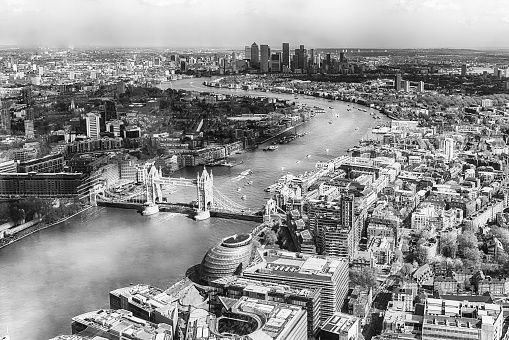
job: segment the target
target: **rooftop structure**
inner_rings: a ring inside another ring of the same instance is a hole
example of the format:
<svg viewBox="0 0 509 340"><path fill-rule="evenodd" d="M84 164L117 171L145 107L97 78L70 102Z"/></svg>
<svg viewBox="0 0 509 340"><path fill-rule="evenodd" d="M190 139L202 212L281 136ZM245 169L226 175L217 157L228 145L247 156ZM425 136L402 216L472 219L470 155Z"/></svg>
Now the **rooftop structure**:
<svg viewBox="0 0 509 340"><path fill-rule="evenodd" d="M294 305L299 305L306 309L308 322L308 336L314 336L317 334L320 318L320 288L296 288L285 285L272 282L259 281L236 276L229 276L211 282L210 284L217 289L217 294L223 296L230 298L237 298L240 296L246 296L267 301L274 301Z"/></svg>
<svg viewBox="0 0 509 340"><path fill-rule="evenodd" d="M305 254L282 251L264 251L262 262L252 265L243 271L242 276L261 281L275 282L298 288L321 288L321 320L323 321L332 315L335 311L340 311L342 307L347 294L348 284L348 262L337 258L322 256L316 256Z"/></svg>
<svg viewBox="0 0 509 340"><path fill-rule="evenodd" d="M122 309L118 310L101 310L85 313L72 318L72 333L87 336L101 336L108 339L115 337L121 338L126 338L134 340L169 340L173 339L174 333L173 328L169 325L163 323L159 324L152 323L133 316L131 312Z"/></svg>
<svg viewBox="0 0 509 340"><path fill-rule="evenodd" d="M347 340L352 339L358 339L360 332L360 326L359 319L355 316L347 314L337 312L327 319L321 327L320 335L320 339L327 340L338 340L343 339Z"/></svg>
<svg viewBox="0 0 509 340"><path fill-rule="evenodd" d="M467 296L458 296L453 299L439 299L429 298L426 300L425 307L422 331L422 340L428 340L442 338L447 339L453 337L464 339L497 340L502 337L502 324L503 318L502 307L499 305L476 301L477 299L471 299Z"/></svg>
<svg viewBox="0 0 509 340"><path fill-rule="evenodd" d="M138 284L138 285L120 288L110 292L110 307L113 309L121 309L129 311L135 316L151 322L158 323L163 322L172 325L176 325L177 316L176 299L167 294L160 289L147 285Z"/></svg>

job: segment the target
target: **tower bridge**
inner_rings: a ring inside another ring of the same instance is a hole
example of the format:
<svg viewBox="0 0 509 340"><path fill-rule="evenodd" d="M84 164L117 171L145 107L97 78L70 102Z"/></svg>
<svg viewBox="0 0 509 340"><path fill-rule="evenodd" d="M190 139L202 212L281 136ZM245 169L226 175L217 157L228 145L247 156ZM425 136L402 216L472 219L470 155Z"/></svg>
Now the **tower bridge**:
<svg viewBox="0 0 509 340"><path fill-rule="evenodd" d="M148 215L158 212L160 204L165 204L163 197L162 188L179 186L196 187L197 191L197 205L195 209L196 214L195 219L202 220L210 218L211 214L216 215L221 215L251 217L259 216L256 212L232 200L218 190L213 183L213 175L204 168L202 172L197 174L197 179L163 177L161 172L153 164L145 168L143 176L145 180L142 186L135 188L131 193L124 195L109 191L99 186L97 186L90 191L90 200L93 205L97 201L101 202L135 204L143 205L145 209L143 214ZM277 213L273 205L269 203L265 209L265 215Z"/></svg>

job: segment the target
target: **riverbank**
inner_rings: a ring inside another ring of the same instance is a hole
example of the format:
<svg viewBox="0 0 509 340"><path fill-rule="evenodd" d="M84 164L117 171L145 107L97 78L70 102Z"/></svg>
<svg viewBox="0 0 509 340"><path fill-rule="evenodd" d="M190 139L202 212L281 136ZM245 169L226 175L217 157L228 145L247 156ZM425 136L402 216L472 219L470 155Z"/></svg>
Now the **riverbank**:
<svg viewBox="0 0 509 340"><path fill-rule="evenodd" d="M262 141L257 143L257 145L259 145L267 142L273 139L278 137L287 132L304 124L304 122L301 122L293 126L287 128L283 130L277 134L266 139Z"/></svg>
<svg viewBox="0 0 509 340"><path fill-rule="evenodd" d="M264 93L269 92L273 94L298 95L302 95L309 96L316 98L325 99L331 101L335 101L350 102L371 109L377 110L381 114L385 115L392 119L396 118L389 117L387 113L380 107L374 106L364 99L353 96L347 97L343 96L339 96L329 93L322 95L315 92L307 91L299 91L295 89L292 89L293 92L283 92L279 90L269 87L265 90L260 89L256 88L235 88L227 86L215 86L214 84L219 84L219 80L225 79L225 77L208 82L205 82L201 85L211 88L215 88L235 90L254 91L260 92L260 95Z"/></svg>
<svg viewBox="0 0 509 340"><path fill-rule="evenodd" d="M1 249L13 243L18 241L39 231L43 230L61 223L93 207L91 206L85 206L84 208L77 212L71 215L49 224L43 223L38 223L25 229L6 238L0 239L0 249Z"/></svg>

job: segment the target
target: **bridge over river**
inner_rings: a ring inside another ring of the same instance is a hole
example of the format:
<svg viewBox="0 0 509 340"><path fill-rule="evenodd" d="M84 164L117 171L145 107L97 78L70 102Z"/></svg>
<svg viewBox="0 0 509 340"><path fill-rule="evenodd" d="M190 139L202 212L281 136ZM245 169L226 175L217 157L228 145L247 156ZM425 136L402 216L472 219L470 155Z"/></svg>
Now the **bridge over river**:
<svg viewBox="0 0 509 340"><path fill-rule="evenodd" d="M143 215L151 215L161 211L171 211L187 213L193 212L195 220L204 220L213 216L258 221L269 219L271 215L277 215L277 208L273 200L269 200L265 206L264 211L256 211L234 201L221 192L214 186L212 173L209 173L205 167L202 172L197 174L197 179L163 177L161 171L153 165L145 167L143 176L144 180L143 184L137 187L133 191L123 194L113 192L101 185L97 185L90 193L90 202L94 205L104 205L143 208ZM178 186L196 187L197 197L196 204L170 203L163 198L163 187L176 187Z"/></svg>

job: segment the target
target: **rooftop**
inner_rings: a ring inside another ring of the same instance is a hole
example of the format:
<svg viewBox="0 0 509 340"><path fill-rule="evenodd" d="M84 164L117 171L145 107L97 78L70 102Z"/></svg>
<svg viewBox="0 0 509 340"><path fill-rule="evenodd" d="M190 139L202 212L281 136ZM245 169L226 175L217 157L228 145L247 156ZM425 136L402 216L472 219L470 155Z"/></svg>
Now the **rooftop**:
<svg viewBox="0 0 509 340"><path fill-rule="evenodd" d="M352 327L357 323L359 319L352 315L337 312L330 316L321 327L322 330L332 333L339 334L347 334Z"/></svg>
<svg viewBox="0 0 509 340"><path fill-rule="evenodd" d="M116 310L111 310L101 310L85 313L72 318L73 322L77 322L100 332L112 334L120 334L127 335L130 339L137 340L153 340L157 339L168 340L172 339L172 327L166 324L156 324L134 317L132 313L122 309ZM164 336L162 338L159 334Z"/></svg>
<svg viewBox="0 0 509 340"><path fill-rule="evenodd" d="M260 292L272 292L284 294L289 294L301 296L306 297L312 296L314 291L317 289L306 289L292 288L287 285L263 281L259 281L235 276L227 276L213 281L213 285L238 286L248 290L253 291L263 288Z"/></svg>
<svg viewBox="0 0 509 340"><path fill-rule="evenodd" d="M257 264L247 268L244 272L254 272L258 270L268 271L287 276L297 276L301 275L308 276L312 275L319 280L320 277L324 278L332 277L337 268L342 265L348 266L346 261L330 257L282 251L268 251L263 254L263 262Z"/></svg>

